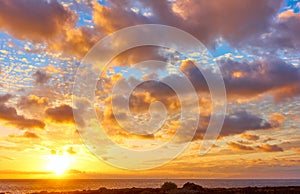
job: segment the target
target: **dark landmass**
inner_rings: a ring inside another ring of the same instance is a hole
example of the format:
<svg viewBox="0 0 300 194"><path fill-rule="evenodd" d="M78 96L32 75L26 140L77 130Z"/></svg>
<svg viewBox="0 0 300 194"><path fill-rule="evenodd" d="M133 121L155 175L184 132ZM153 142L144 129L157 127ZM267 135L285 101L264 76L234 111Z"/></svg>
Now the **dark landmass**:
<svg viewBox="0 0 300 194"><path fill-rule="evenodd" d="M181 188L177 188L177 185L173 183L167 182L160 188L135 188L113 189L101 188L97 190L85 190L81 191L63 192L49 192L45 191L34 193L32 194L215 194L213 193L220 194L250 194L254 193L255 194L259 193L266 194L300 194L300 187L296 186L282 187L256 187L234 188L204 188L200 186L193 183L187 183Z"/></svg>

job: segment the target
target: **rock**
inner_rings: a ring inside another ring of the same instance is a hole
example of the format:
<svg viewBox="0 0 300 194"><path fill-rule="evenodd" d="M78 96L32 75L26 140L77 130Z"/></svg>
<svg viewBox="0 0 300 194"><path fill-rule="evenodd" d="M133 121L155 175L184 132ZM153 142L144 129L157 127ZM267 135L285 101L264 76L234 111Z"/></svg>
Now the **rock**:
<svg viewBox="0 0 300 194"><path fill-rule="evenodd" d="M195 190L193 191L199 190L203 190L203 187L199 185L192 183L188 182L184 184L182 188L182 189L189 190Z"/></svg>

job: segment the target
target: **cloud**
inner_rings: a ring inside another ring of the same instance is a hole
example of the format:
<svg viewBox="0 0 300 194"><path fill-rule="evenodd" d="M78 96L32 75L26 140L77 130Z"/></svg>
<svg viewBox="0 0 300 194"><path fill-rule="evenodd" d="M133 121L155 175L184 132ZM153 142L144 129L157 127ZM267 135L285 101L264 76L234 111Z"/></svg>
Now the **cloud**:
<svg viewBox="0 0 300 194"><path fill-rule="evenodd" d="M254 141L259 140L260 137L256 135L245 134L241 134L243 135L240 135L240 137L248 140Z"/></svg>
<svg viewBox="0 0 300 194"><path fill-rule="evenodd" d="M238 143L232 142L228 142L227 145L234 150L243 151L247 151L254 150L252 147L243 145Z"/></svg>
<svg viewBox="0 0 300 194"><path fill-rule="evenodd" d="M84 56L87 52L99 39L98 32L86 27L75 27L78 20L77 13L64 6L56 0L42 0L38 1L32 0L4 0L0 2L0 29L8 33L18 39L23 40L28 40L35 43L46 43L46 49L55 52L62 53L80 58Z"/></svg>
<svg viewBox="0 0 300 194"><path fill-rule="evenodd" d="M46 175L51 174L54 172L42 171L22 171L6 170L1 170L0 172L1 174L5 174L20 175Z"/></svg>
<svg viewBox="0 0 300 194"><path fill-rule="evenodd" d="M141 15L135 13L131 11L126 11L125 8L126 7L130 4L130 1L119 2L119 1L112 0L108 3L110 3L110 7L106 6L96 3L93 4L93 19L99 30L107 34L113 32L122 28L126 27L143 23L147 20L147 18Z"/></svg>
<svg viewBox="0 0 300 194"><path fill-rule="evenodd" d="M262 145L257 146L257 149L261 150L265 152L283 152L284 150L280 147L277 145L262 144Z"/></svg>
<svg viewBox="0 0 300 194"><path fill-rule="evenodd" d="M164 104L168 111L177 111L180 107L180 103L178 98L174 90L165 84L155 81L148 81L144 82L136 88L135 89L131 96L129 101L131 109L131 110L139 112L148 111L151 103L158 101L162 102Z"/></svg>
<svg viewBox="0 0 300 194"><path fill-rule="evenodd" d="M134 25L155 23L168 25L177 27L190 33L204 43L212 45L216 37L222 36L231 43L235 44L250 37L255 37L269 27L271 19L278 10L283 0L245 0L241 2L237 0L216 0L208 1L202 0L198 1L194 0L164 1L147 1L143 0L138 2L132 0L128 0L121 2L114 0L109 1L107 5L102 5L96 2L91 3L93 23L95 24L95 28L77 26L78 18L76 12L61 4L56 0L42 0L37 2L34 0L5 0L0 2L0 29L19 39L45 43L47 49L56 52L74 56L81 59L93 45L103 36L122 28ZM137 6L139 11L137 12L132 9Z"/></svg>
<svg viewBox="0 0 300 194"><path fill-rule="evenodd" d="M137 63L149 60L167 61L166 55L165 57L162 53L163 49L153 46L139 46L141 47L137 47L129 49L121 53L113 59L110 63L110 65L121 66L132 66ZM148 68L158 69L164 67L159 66L155 66L155 64L152 65L147 67Z"/></svg>
<svg viewBox="0 0 300 194"><path fill-rule="evenodd" d="M296 95L298 95L300 90L298 89L299 85L300 78L299 69L291 64L289 64L280 59L270 59L266 60L261 60L250 63L246 62L237 62L230 60L222 63L222 69L227 92L228 90L228 95L249 96L255 96L266 93L271 93L278 100ZM234 72L240 72L241 76L239 77L234 77ZM295 87L295 90L288 90Z"/></svg>
<svg viewBox="0 0 300 194"><path fill-rule="evenodd" d="M224 123L220 132L219 136L221 137L242 134L248 131L271 129L272 125L266 120L258 116L251 113L249 113L243 110L239 110L232 113L227 114L225 117ZM209 121L210 117L208 116L201 116L200 119L200 123L198 127L197 131L194 137L194 140L202 139L206 131ZM253 138L255 139L257 137L253 137L247 136L247 138ZM246 137L246 136L241 135L241 136Z"/></svg>
<svg viewBox="0 0 300 194"><path fill-rule="evenodd" d="M220 66L223 77L228 98L234 100L253 99L265 94L270 94L274 96L275 100L279 101L288 98L296 96L300 94L300 69L292 64L287 63L280 59L276 58L271 59L266 59L249 62L245 60L240 62L229 59L223 60L220 61ZM205 91L208 92L208 88L205 79L201 73L191 61L184 61L180 67L184 73L185 72L197 90L201 92Z"/></svg>
<svg viewBox="0 0 300 194"><path fill-rule="evenodd" d="M235 0L213 0L209 1L203 0L192 0L164 1L148 1L144 0L137 2L129 0L121 2L114 0L110 0L108 6L97 4L93 4L93 18L96 25L102 32L110 33L125 27L139 24L152 23L156 23L174 26L189 32L201 41L205 43L211 43L213 39L219 36L224 36L229 42L237 42L246 38L252 37L267 29L273 16L279 8L282 2L281 0L246 0L242 2ZM136 6L140 9L137 13L130 9ZM149 14L144 13L143 7L147 7Z"/></svg>
<svg viewBox="0 0 300 194"><path fill-rule="evenodd" d="M26 131L23 135L23 137L28 138L38 138L40 137L36 134L35 133Z"/></svg>
<svg viewBox="0 0 300 194"><path fill-rule="evenodd" d="M0 104L4 104L5 103L10 99L12 98L12 95L8 94L4 94L6 95L0 95Z"/></svg>
<svg viewBox="0 0 300 194"><path fill-rule="evenodd" d="M272 127L270 123L267 120L263 119L256 115L249 113L245 111L241 110L242 111L237 111L233 113L231 113L225 116L224 124L220 133L221 136L226 136L245 133L244 132L246 131L253 130L270 129ZM202 133L206 131L203 128L199 131Z"/></svg>
<svg viewBox="0 0 300 194"><path fill-rule="evenodd" d="M286 120L285 116L279 113L273 113L273 114L269 116L269 119L273 126L274 127L278 127Z"/></svg>
<svg viewBox="0 0 300 194"><path fill-rule="evenodd" d="M278 49L282 50L285 48L294 49L298 49L300 45L300 40L299 36L300 30L300 14L296 13L292 10L287 10L287 11L280 13L272 25L269 32L261 37L258 42L253 42L256 44L264 48L273 49Z"/></svg>
<svg viewBox="0 0 300 194"><path fill-rule="evenodd" d="M73 24L76 20L76 15L72 12L64 7L56 0L42 0L38 1L32 0L2 0L0 3L0 28L7 32L11 34L15 37L22 40L28 39L39 42L44 40L53 38L59 35L63 29L66 25Z"/></svg>
<svg viewBox="0 0 300 194"><path fill-rule="evenodd" d="M214 0L210 1L200 0L179 0L174 3L173 10L181 15L187 30L199 39L206 42L215 38L218 36L223 36L228 42L235 43L247 38L254 37L267 29L271 22L272 16L274 16L278 10L282 2L281 0L271 1L273 0L247 0L242 2L238 0Z"/></svg>
<svg viewBox="0 0 300 194"><path fill-rule="evenodd" d="M75 152L73 147L69 147L67 150L68 153L72 155L77 153L76 150Z"/></svg>
<svg viewBox="0 0 300 194"><path fill-rule="evenodd" d="M26 138L35 139L39 139L40 137L35 133L27 131L25 131L22 135L18 136L20 135L11 135L8 137L17 138Z"/></svg>
<svg viewBox="0 0 300 194"><path fill-rule="evenodd" d="M278 145L274 145L264 144L258 146L252 147L253 146L248 146L241 144L233 142L228 142L227 145L234 150L245 151L253 150L265 152L283 152L284 150L280 147Z"/></svg>
<svg viewBox="0 0 300 194"><path fill-rule="evenodd" d="M73 111L72 107L69 106L64 104L57 107L52 108L48 108L45 112L47 118L48 118L52 121L58 123L74 123Z"/></svg>
<svg viewBox="0 0 300 194"><path fill-rule="evenodd" d="M248 130L271 129L271 124L265 120L256 115L248 113L249 112L243 111L237 111L235 112L230 114L225 117L225 119L222 130L220 134L221 135L225 136L229 135L238 134L242 133Z"/></svg>
<svg viewBox="0 0 300 194"><path fill-rule="evenodd" d="M83 171L82 171L74 169L69 169L69 171L68 169L66 173L69 174L84 174L87 172Z"/></svg>
<svg viewBox="0 0 300 194"><path fill-rule="evenodd" d="M70 28L63 31L61 33L56 39L49 41L48 42L48 46L47 48L51 51L53 51L64 54L77 57L79 59L81 59L92 47L96 42L100 39L98 33L96 32L92 29L84 27L74 28L70 27Z"/></svg>
<svg viewBox="0 0 300 194"><path fill-rule="evenodd" d="M45 72L41 70L37 70L33 75L34 79L35 79L35 83L39 85L41 85L46 84L50 79L52 77Z"/></svg>
<svg viewBox="0 0 300 194"><path fill-rule="evenodd" d="M49 101L49 98L45 97L39 97L35 95L31 95L33 94L26 96L22 96L19 101L17 105L19 106L17 107L24 108L28 108L32 107L41 106L43 107L48 105Z"/></svg>
<svg viewBox="0 0 300 194"><path fill-rule="evenodd" d="M6 124L14 126L21 129L30 128L37 128L42 129L45 127L45 123L42 121L35 119L29 119L23 116L18 114L16 109L12 107L8 107L2 104L0 104L0 120L2 120L6 122Z"/></svg>

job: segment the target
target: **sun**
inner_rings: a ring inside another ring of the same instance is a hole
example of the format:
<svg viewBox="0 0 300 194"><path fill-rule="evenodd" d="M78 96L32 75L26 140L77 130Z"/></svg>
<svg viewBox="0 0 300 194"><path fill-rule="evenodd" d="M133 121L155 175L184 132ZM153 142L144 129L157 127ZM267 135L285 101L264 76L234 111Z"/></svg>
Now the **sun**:
<svg viewBox="0 0 300 194"><path fill-rule="evenodd" d="M48 170L55 173L58 176L62 176L69 168L71 164L71 158L69 156L65 155L50 155L48 158L47 170Z"/></svg>

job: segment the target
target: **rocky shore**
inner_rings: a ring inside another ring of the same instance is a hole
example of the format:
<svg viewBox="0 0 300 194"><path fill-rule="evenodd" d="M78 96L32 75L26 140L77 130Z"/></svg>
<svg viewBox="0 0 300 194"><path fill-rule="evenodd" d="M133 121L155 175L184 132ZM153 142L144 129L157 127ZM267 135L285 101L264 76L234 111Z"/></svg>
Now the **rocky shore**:
<svg viewBox="0 0 300 194"><path fill-rule="evenodd" d="M177 185L171 182L167 182L160 188L134 188L114 189L100 188L97 190L85 190L81 191L63 192L50 192L44 191L33 194L215 194L213 193L220 194L250 194L254 193L254 194L258 193L269 194L300 194L300 187L256 187L234 188L204 188L200 186L193 183L189 183L184 184L182 188L177 188Z"/></svg>

